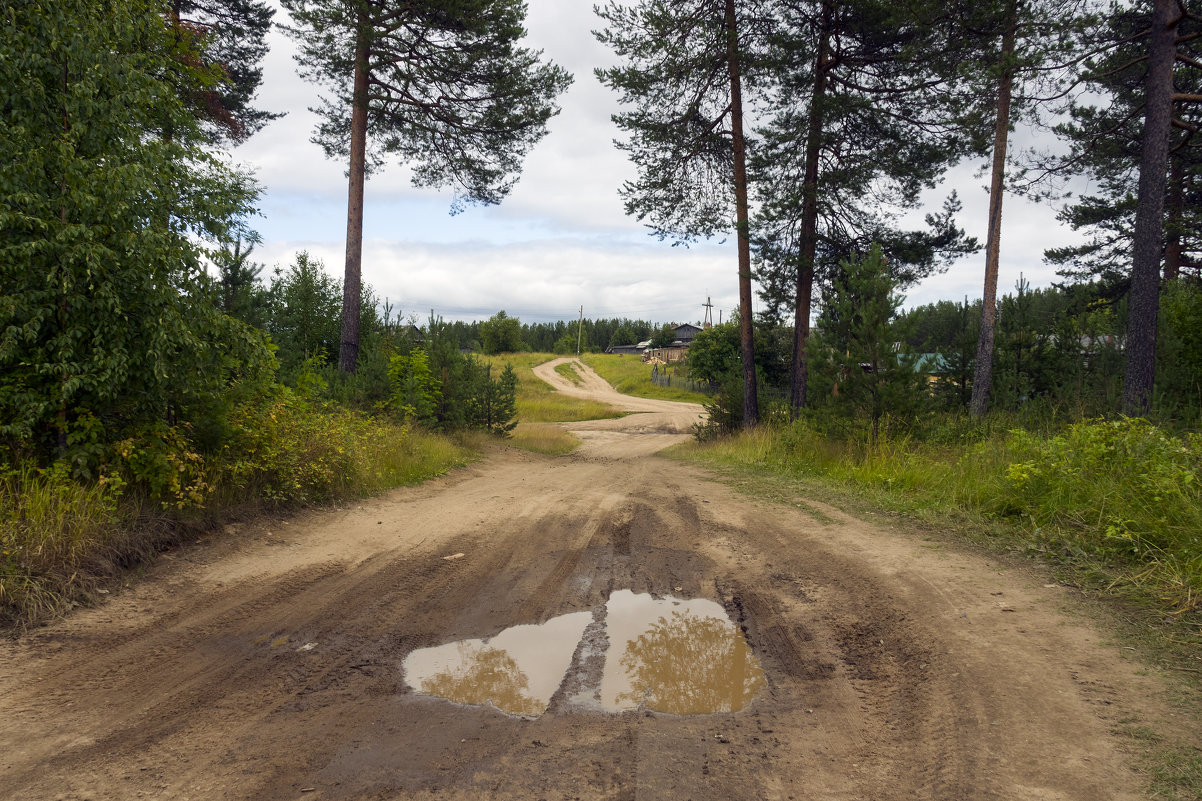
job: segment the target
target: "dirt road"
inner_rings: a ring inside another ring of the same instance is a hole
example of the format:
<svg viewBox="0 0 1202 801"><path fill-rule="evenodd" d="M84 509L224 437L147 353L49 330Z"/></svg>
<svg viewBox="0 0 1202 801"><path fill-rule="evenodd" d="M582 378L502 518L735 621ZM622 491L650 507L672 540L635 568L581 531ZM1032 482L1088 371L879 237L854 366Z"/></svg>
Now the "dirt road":
<svg viewBox="0 0 1202 801"><path fill-rule="evenodd" d="M697 407L617 398L594 384L566 388L641 410L618 420L569 425L585 442L571 457L544 457L506 449L446 478L347 508L265 523L166 555L132 586L58 624L0 645L0 796L7 799L660 799L1130 799L1143 797L1112 728L1130 718L1157 714L1155 686L1083 620L1063 611L1072 599L1048 579L849 516L824 504L779 508L741 496L698 469L648 455L686 436ZM763 686L742 712L678 716L638 710L616 714L589 707L570 692L593 668L582 647L546 713L531 720L415 693L404 681L401 662L414 650L598 608L623 590L717 601L739 625L764 672ZM567 385L547 367L539 375Z"/></svg>

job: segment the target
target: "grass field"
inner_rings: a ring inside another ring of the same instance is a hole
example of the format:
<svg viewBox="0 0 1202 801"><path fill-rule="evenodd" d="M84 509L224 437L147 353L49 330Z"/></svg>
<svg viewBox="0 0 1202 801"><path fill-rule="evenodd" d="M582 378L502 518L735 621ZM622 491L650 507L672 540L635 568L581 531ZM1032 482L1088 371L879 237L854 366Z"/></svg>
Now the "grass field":
<svg viewBox="0 0 1202 801"><path fill-rule="evenodd" d="M644 364L638 356L611 354L583 354L582 360L621 393L646 398L699 403L707 403L711 396L687 389L686 370L682 367L676 366L672 367L673 384L679 379L680 386L660 386L651 382L651 366Z"/></svg>
<svg viewBox="0 0 1202 801"><path fill-rule="evenodd" d="M533 367L559 357L552 354L521 353L479 357L485 362L491 364L498 370L503 369L506 363L512 364L519 378L517 405L519 423L554 422L571 422L619 417L621 412L605 404L565 396L556 392L532 373Z"/></svg>

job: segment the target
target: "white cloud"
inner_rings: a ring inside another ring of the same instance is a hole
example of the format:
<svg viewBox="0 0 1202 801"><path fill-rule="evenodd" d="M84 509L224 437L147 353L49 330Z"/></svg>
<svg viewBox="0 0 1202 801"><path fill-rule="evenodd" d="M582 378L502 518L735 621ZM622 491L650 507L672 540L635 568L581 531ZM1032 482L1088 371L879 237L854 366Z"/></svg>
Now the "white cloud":
<svg viewBox="0 0 1202 801"><path fill-rule="evenodd" d="M561 238L496 245L483 243L445 245L371 238L363 243L363 280L394 306L425 319L431 310L447 319L484 319L501 309L528 322L574 318L582 304L587 317L628 317L658 321L698 321L703 315L702 304L710 294L717 310L737 307L737 294L719 291L725 284L734 287L735 264L733 246L709 246L685 250L655 243L642 244ZM330 274L340 279L343 260L342 242L299 241L264 243L255 255L269 264L286 267L301 249L322 260Z"/></svg>
<svg viewBox="0 0 1202 801"><path fill-rule="evenodd" d="M425 316L431 307L448 318L483 318L500 309L529 320L572 318L582 303L588 316L625 316L666 321L698 320L707 293L726 314L738 305L734 245L707 244L687 250L654 241L638 222L625 216L617 188L635 172L611 141L620 134L609 118L618 108L615 97L595 79L592 69L613 59L590 33L601 21L591 13L592 0L531 0L527 44L574 73L576 82L559 101L563 112L551 120L548 134L529 154L519 183L500 207L471 208L458 217L449 217L450 193L412 188L407 168L391 165L367 182L363 279L406 311ZM317 103L317 89L296 76L292 41L275 31L260 99L262 107L289 112L235 151L234 156L256 168L266 190L260 227L265 239L255 254L270 264L286 264L302 246L322 258L332 273L341 274L346 216L345 164L329 160L309 141L316 119L305 107ZM1045 286L1056 277L1042 262L1042 251L1072 237L1055 219L1054 209L1006 197L999 291L1009 292L1021 271L1034 286ZM984 253L963 260L911 290L907 305L981 295ZM974 164L952 170L945 185L929 195L929 209L937 209L950 188L957 187L964 204L960 224L984 242L988 198Z"/></svg>
<svg viewBox="0 0 1202 801"><path fill-rule="evenodd" d="M1043 262L1043 254L1046 249L1080 241L1081 237L1056 219L1058 206L1048 203L1040 204L1008 192L1003 200L997 295L1012 294L1021 276L1033 287L1046 287L1059 280L1054 267ZM989 198L987 190L988 176L979 176L980 164L962 164L950 171L944 184L926 197L930 208L934 210L954 187L964 207L957 217L958 224L981 243L983 250L959 260L944 273L927 278L908 292L905 306L909 307L944 300L960 302L967 296L970 301L981 298L983 293Z"/></svg>

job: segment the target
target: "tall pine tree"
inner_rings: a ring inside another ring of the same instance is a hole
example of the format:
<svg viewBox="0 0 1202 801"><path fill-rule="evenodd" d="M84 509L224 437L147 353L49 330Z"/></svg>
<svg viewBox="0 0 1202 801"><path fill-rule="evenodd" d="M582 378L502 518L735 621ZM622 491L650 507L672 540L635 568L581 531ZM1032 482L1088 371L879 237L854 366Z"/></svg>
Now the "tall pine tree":
<svg viewBox="0 0 1202 801"><path fill-rule="evenodd" d="M630 138L620 143L638 169L639 177L622 188L627 212L644 221L660 236L691 240L734 230L737 242L740 334L743 375L743 426L752 428L759 420L753 326L747 160L743 93L748 73L756 72L756 51L762 48L771 19L767 3L726 0L692 0L676 3L641 0L630 5L612 2L596 11L608 26L596 36L626 62L621 66L596 71L600 81L617 91L627 110L614 116L614 121Z"/></svg>
<svg viewBox="0 0 1202 801"><path fill-rule="evenodd" d="M795 324L790 382L793 413L806 405L807 362L806 349L815 283L836 272L840 262L864 252L874 240L882 245L897 279L910 282L930 272L946 259L977 248L953 223L959 203L952 196L941 214L928 216L928 231L901 231L891 222L895 210L916 205L920 191L937 183L945 167L973 145L959 124L961 111L971 103L941 68L959 50L950 16L940 4L901 4L879 0L782 0L769 63L773 91L767 106L770 112L754 169L761 202L760 238L761 276L771 308L789 304Z"/></svg>
<svg viewBox="0 0 1202 801"><path fill-rule="evenodd" d="M283 115L257 108L252 104L262 81L261 62L268 50L266 38L270 30L274 11L265 0L168 0L166 18L174 38L177 59L185 64L203 65L212 72L212 80L205 85L186 84L180 87L184 100L214 140L240 143L258 131L268 122Z"/></svg>
<svg viewBox="0 0 1202 801"><path fill-rule="evenodd" d="M1139 163L1142 151L1142 113L1147 68L1144 35L1149 24L1145 11L1129 9L1108 18L1108 37L1122 44L1111 49L1089 66L1088 85L1098 102L1078 102L1070 108L1070 119L1056 129L1071 145L1071 169L1090 178L1091 193L1078 197L1061 211L1060 219L1089 236L1083 244L1047 250L1047 260L1059 266L1061 275L1075 281L1100 281L1116 297L1128 291ZM1174 122L1170 140L1163 251L1163 278L1170 281L1182 274L1198 274L1202 267L1202 196L1202 108L1178 99L1174 104ZM1172 77L1177 94L1202 94L1202 72L1193 63L1202 59L1198 40L1177 43L1179 55ZM1186 18L1179 23L1179 39L1202 29L1196 21Z"/></svg>
<svg viewBox="0 0 1202 801"><path fill-rule="evenodd" d="M364 182L369 171L390 157L412 166L415 186L454 187L457 203L498 204L516 182L523 157L545 133L548 119L558 111L552 100L569 86L571 78L561 67L541 61L541 53L520 47L526 5L519 0L420 0L399 4L385 0L282 0L294 22L289 31L301 47L297 57L304 75L327 91L318 110L322 120L313 139L330 157L348 159L348 218L339 367L344 372L353 372L358 359Z"/></svg>
<svg viewBox="0 0 1202 801"><path fill-rule="evenodd" d="M1148 5L1115 4L1109 11L1109 33L1098 45L1099 56L1085 63L1081 81L1104 102L1078 102L1072 109L1072 120L1061 128L1073 146L1065 162L1094 178L1099 191L1066 208L1062 217L1075 227L1090 229L1093 237L1085 245L1048 251L1049 260L1062 264L1066 274L1089 278L1096 276L1129 295L1122 410L1129 415L1147 414L1152 400L1161 274L1171 279L1192 262L1192 250L1198 247L1195 210L1190 201L1202 160L1202 54L1197 50L1202 36L1202 18L1175 0L1154 0Z"/></svg>
<svg viewBox="0 0 1202 801"><path fill-rule="evenodd" d="M1045 110L1057 110L1070 82L1072 65L1081 59L1091 40L1087 33L1096 21L1082 0L1001 0L972 4L958 21L965 55L953 68L971 84L979 85L984 110L994 112L982 313L972 385L971 413L979 417L985 414L992 385L995 331L997 316L997 285L1000 265L1002 212L1007 179L1006 171L1010 130L1019 120L1038 124ZM980 124L969 115L969 124Z"/></svg>

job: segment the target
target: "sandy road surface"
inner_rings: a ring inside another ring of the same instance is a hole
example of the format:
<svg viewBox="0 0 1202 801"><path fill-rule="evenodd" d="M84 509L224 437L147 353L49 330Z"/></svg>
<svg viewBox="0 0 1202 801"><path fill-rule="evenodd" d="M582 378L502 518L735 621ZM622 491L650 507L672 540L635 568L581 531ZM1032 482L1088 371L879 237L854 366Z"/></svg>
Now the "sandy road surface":
<svg viewBox="0 0 1202 801"><path fill-rule="evenodd" d="M697 408L639 400L645 412L602 423L572 424L585 440L578 454L558 459L505 450L449 477L349 508L264 524L176 552L105 604L0 646L0 797L8 799L385 799L416 798L595 799L1132 799L1141 795L1111 728L1128 716L1154 714L1154 687L1083 622L1062 613L1067 591L979 556L957 554L814 503L807 510L768 506L738 495L697 469L645 455L682 437ZM411 650L596 607L620 588L717 600L739 622L766 673L766 686L750 707L736 714L682 717L636 711L615 715L574 706L561 691L541 718L526 720L416 694L404 684L400 663Z"/></svg>

